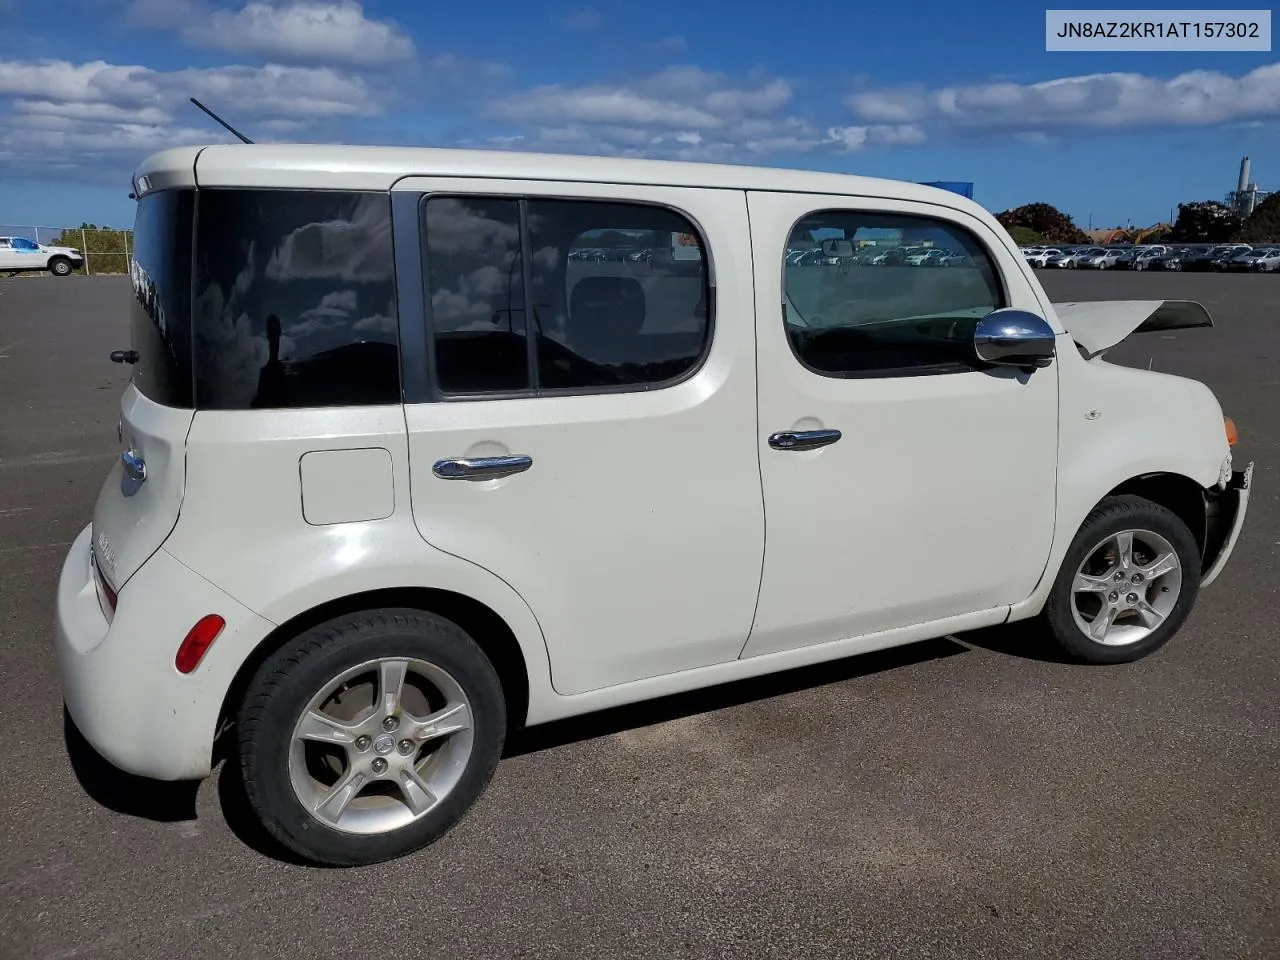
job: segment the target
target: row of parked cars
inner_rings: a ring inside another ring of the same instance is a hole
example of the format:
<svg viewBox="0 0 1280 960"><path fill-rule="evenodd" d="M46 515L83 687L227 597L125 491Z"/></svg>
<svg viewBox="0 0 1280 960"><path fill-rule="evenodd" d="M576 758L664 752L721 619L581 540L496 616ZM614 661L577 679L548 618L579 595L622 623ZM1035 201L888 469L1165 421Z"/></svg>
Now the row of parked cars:
<svg viewBox="0 0 1280 960"><path fill-rule="evenodd" d="M965 265L971 262L966 254L950 249L933 246L870 246L856 249L847 241L837 241L827 240L819 248L787 250L786 263L791 266L848 265L904 266L923 267L952 267Z"/></svg>
<svg viewBox="0 0 1280 960"><path fill-rule="evenodd" d="M1052 268L1121 269L1143 270L1247 272L1273 272L1280 268L1280 246L1229 243L1225 244L1089 246L1022 247L1022 254L1033 267L1044 269Z"/></svg>

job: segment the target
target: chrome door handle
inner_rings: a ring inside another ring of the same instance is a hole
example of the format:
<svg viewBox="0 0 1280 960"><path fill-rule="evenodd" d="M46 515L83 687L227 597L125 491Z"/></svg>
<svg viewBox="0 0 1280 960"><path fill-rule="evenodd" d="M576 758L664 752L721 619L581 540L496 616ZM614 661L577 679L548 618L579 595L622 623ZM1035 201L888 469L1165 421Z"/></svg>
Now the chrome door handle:
<svg viewBox="0 0 1280 960"><path fill-rule="evenodd" d="M437 478L448 479L484 480L506 477L526 471L532 466L532 457L525 455L514 455L510 456L473 458L454 458L437 461L433 467L433 473Z"/></svg>
<svg viewBox="0 0 1280 960"><path fill-rule="evenodd" d="M121 453L121 461L125 474L131 479L139 483L146 480L146 464L142 457L130 450L126 450Z"/></svg>
<svg viewBox="0 0 1280 960"><path fill-rule="evenodd" d="M839 440L842 435L840 431L835 429L821 429L804 431L785 431L772 434L768 441L771 447L780 450L809 450L832 444Z"/></svg>

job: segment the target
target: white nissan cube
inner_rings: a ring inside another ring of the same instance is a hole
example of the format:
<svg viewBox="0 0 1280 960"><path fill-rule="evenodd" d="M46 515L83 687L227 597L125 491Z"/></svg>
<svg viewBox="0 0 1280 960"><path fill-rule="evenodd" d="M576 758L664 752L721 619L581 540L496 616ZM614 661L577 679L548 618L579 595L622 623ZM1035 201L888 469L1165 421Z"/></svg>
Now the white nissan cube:
<svg viewBox="0 0 1280 960"><path fill-rule="evenodd" d="M510 730L639 700L1032 617L1047 638L1088 664L1136 662L1169 642L1231 556L1246 514L1252 468L1233 465L1234 427L1203 383L1106 362L1106 351L1133 333L1212 325L1203 306L1182 301L1051 303L1008 233L977 203L937 188L861 177L747 167L491 152L332 146L220 145L160 152L137 170L131 340L111 357L132 369L119 412L120 453L60 574L56 645L67 711L86 739L119 769L159 780L204 779L226 743L253 810L279 843L312 862L357 866L425 847L463 817L490 781ZM897 249L931 244L963 254L947 271L853 255L868 242ZM786 257L798 249L822 250L820 262Z"/></svg>

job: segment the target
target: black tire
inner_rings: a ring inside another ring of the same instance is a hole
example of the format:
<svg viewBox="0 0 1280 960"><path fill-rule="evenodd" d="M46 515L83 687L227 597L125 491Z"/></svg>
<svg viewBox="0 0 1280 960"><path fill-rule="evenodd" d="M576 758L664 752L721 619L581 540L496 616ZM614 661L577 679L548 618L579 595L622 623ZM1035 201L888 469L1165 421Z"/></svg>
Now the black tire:
<svg viewBox="0 0 1280 960"><path fill-rule="evenodd" d="M73 269L71 261L64 257L54 257L49 261L48 268L53 275L61 277L70 275Z"/></svg>
<svg viewBox="0 0 1280 960"><path fill-rule="evenodd" d="M285 644L262 664L248 686L237 720L238 752L245 794L254 813L270 835L294 853L311 862L336 866L359 866L398 858L429 845L460 821L489 783L502 752L507 722L503 690L495 669L475 641L455 623L430 613L409 609L383 609L344 616L311 628ZM473 741L467 763L454 787L424 815L400 828L381 833L348 833L324 823L304 806L292 784L288 765L294 725L313 696L345 671L380 657L419 658L449 673L469 700Z"/></svg>
<svg viewBox="0 0 1280 960"><path fill-rule="evenodd" d="M1200 551L1193 533L1176 514L1164 507L1138 496L1126 495L1106 498L1088 515L1064 557L1041 617L1050 636L1070 658L1090 664L1118 664L1138 661L1160 649L1184 624L1198 596L1201 568ZM1140 641L1122 645L1107 645L1092 639L1079 625L1073 612L1073 587L1076 574L1087 558L1108 538L1126 530L1153 533L1167 541L1177 556L1181 567L1181 582L1177 599L1163 621Z"/></svg>

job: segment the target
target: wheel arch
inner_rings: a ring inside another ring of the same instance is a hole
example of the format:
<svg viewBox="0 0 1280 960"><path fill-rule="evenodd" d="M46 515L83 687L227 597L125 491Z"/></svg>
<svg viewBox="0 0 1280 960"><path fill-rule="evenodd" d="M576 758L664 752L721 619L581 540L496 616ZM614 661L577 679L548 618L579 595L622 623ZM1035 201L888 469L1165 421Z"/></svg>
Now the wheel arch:
<svg viewBox="0 0 1280 960"><path fill-rule="evenodd" d="M1065 517L1061 513L1051 552L1040 580L1032 594L1024 600L1011 606L1008 619L1012 621L1038 615L1042 610L1060 570L1063 559L1090 513L1108 497L1130 494L1142 497L1170 510L1187 524L1200 550L1202 573L1213 560L1215 529L1212 521L1210 492L1200 481L1175 469L1147 469L1135 472L1123 479L1106 481L1111 485L1099 487L1090 499L1081 498Z"/></svg>
<svg viewBox="0 0 1280 960"><path fill-rule="evenodd" d="M214 734L219 741L232 722L253 677L263 662L290 640L313 626L347 614L385 608L411 608L438 615L458 625L476 641L497 671L506 699L509 732L521 727L527 717L530 693L530 681L527 660L514 632L504 619L489 606L471 597L450 590L422 587L400 587L364 591L325 601L293 616L270 631L253 649L238 668L223 698Z"/></svg>
<svg viewBox="0 0 1280 960"><path fill-rule="evenodd" d="M1208 535L1208 520L1205 490L1197 481L1182 474L1171 472L1150 472L1133 477L1112 488L1105 496L1135 495L1151 501L1170 510L1186 524L1194 536L1204 564Z"/></svg>

